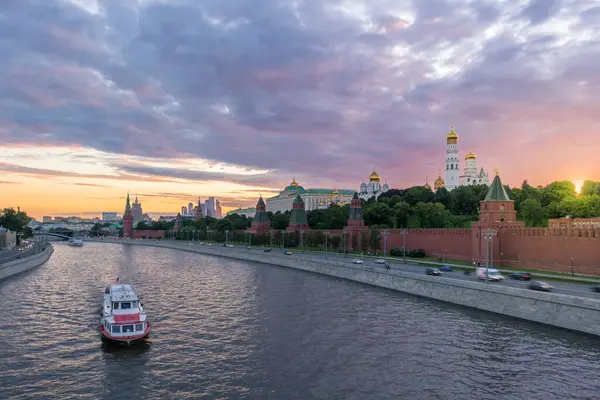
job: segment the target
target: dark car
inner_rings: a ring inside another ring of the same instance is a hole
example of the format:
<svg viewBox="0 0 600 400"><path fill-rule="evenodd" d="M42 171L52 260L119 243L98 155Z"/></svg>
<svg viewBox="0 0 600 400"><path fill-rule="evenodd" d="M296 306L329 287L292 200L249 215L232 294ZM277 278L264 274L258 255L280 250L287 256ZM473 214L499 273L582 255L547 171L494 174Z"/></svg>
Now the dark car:
<svg viewBox="0 0 600 400"><path fill-rule="evenodd" d="M552 291L553 287L547 283L546 282L538 281L534 281L528 286L532 290L544 291L548 292Z"/></svg>
<svg viewBox="0 0 600 400"><path fill-rule="evenodd" d="M438 269L434 268L427 268L425 272L427 275L440 276L441 274L441 273Z"/></svg>
<svg viewBox="0 0 600 400"><path fill-rule="evenodd" d="M269 248L265 249L264 248L264 252L269 252L272 250Z"/></svg>
<svg viewBox="0 0 600 400"><path fill-rule="evenodd" d="M594 292L596 292L600 293L600 286L594 286L592 288L591 286L591 290Z"/></svg>
<svg viewBox="0 0 600 400"><path fill-rule="evenodd" d="M530 273L526 272L514 272L516 273L512 273L510 276L512 279L529 281L530 280L532 279L532 275Z"/></svg>
<svg viewBox="0 0 600 400"><path fill-rule="evenodd" d="M440 271L447 272L452 272L453 270L453 268L452 267L448 265L444 265L439 268Z"/></svg>

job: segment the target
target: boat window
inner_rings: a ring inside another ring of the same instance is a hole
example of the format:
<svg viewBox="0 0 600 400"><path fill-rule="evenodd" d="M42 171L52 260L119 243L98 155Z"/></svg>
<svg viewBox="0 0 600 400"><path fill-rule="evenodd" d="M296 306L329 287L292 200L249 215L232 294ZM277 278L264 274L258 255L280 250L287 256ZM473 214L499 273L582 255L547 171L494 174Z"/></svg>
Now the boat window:
<svg viewBox="0 0 600 400"><path fill-rule="evenodd" d="M129 302L121 302L120 304L120 308L123 309L130 309L131 307L131 303Z"/></svg>
<svg viewBox="0 0 600 400"><path fill-rule="evenodd" d="M144 326L143 323L139 323L141 324L136 324L136 331L142 331L144 330Z"/></svg>
<svg viewBox="0 0 600 400"><path fill-rule="evenodd" d="M117 302L113 302L112 305L113 309L115 310L119 309L119 303Z"/></svg>
<svg viewBox="0 0 600 400"><path fill-rule="evenodd" d="M121 333L121 326L117 325L113 325L111 331L113 333Z"/></svg>
<svg viewBox="0 0 600 400"><path fill-rule="evenodd" d="M122 328L122 332L125 333L133 332L134 330L134 326L132 325L123 325Z"/></svg>

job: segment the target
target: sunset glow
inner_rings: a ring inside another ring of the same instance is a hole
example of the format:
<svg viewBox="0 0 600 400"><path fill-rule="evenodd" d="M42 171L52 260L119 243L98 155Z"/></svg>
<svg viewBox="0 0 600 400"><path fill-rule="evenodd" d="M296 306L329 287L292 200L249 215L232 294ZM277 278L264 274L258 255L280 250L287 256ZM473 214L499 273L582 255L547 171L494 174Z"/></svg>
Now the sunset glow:
<svg viewBox="0 0 600 400"><path fill-rule="evenodd" d="M507 185L519 187L524 180L535 186L582 176L599 182L596 97L600 74L594 67L600 33L593 12L581 1L554 7L550 1L527 6L520 2L346 0L341 2L262 1L260 7L250 8L239 2L227 0L200 6L196 0L131 2L124 8L117 2L47 0L35 3L20 0L0 9L0 17L28 28L11 31L3 41L0 89L0 207L20 207L36 218L46 215L97 215L104 210L122 212L127 191L142 201L145 213L173 214L190 201L213 196L219 199L224 211L254 205L260 193L267 198L287 186L293 177L306 188L358 189L375 166L390 188L404 188L434 181L445 166L447 133L453 123L459 136L461 174L465 164L462 158L469 150L477 155L477 167L491 173L496 167ZM573 180L580 192L583 180Z"/></svg>

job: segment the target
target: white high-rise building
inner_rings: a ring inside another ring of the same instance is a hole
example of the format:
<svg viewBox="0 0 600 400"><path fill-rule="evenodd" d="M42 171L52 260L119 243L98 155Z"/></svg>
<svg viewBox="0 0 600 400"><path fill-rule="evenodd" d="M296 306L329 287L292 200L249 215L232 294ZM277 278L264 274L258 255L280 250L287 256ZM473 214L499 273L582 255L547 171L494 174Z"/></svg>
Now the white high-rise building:
<svg viewBox="0 0 600 400"><path fill-rule="evenodd" d="M118 221L118 219L117 212L102 212L101 215L101 220L105 222ZM47 217L44 217L44 222L46 222L45 218Z"/></svg>
<svg viewBox="0 0 600 400"><path fill-rule="evenodd" d="M213 217L214 218L216 214L215 213L215 198L213 197L209 197L205 202L205 207L206 211L205 216Z"/></svg>
<svg viewBox="0 0 600 400"><path fill-rule="evenodd" d="M452 126L451 131L447 136L447 149L445 179L445 186L448 190L452 190L460 185L459 174L458 135L454 130L454 126Z"/></svg>

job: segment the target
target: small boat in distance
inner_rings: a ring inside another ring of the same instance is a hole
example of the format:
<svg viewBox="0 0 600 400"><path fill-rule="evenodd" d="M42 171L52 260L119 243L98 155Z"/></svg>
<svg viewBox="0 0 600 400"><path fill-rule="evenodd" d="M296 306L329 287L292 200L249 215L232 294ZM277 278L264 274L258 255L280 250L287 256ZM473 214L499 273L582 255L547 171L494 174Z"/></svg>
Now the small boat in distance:
<svg viewBox="0 0 600 400"><path fill-rule="evenodd" d="M80 238L70 238L68 242L68 245L71 246L77 246L75 247L83 246L83 240Z"/></svg>
<svg viewBox="0 0 600 400"><path fill-rule="evenodd" d="M104 302L101 310L100 329L102 339L126 344L128 345L138 340L146 338L150 332L150 324L147 320L147 317L136 291L131 284L120 283L118 278L116 283L106 287L104 293Z"/></svg>

